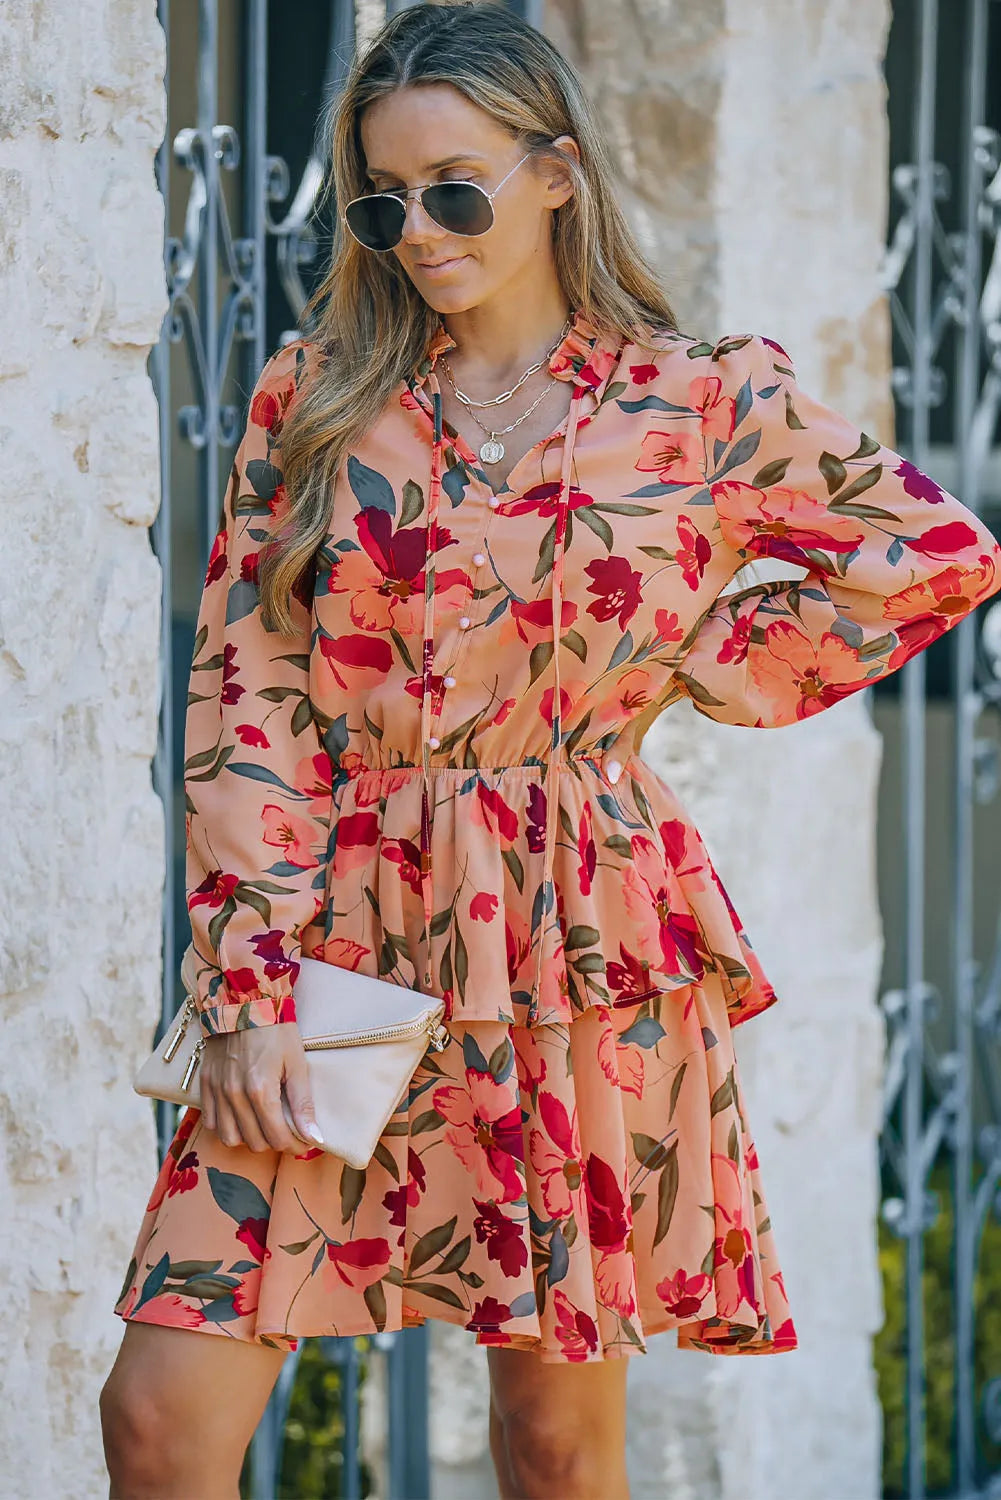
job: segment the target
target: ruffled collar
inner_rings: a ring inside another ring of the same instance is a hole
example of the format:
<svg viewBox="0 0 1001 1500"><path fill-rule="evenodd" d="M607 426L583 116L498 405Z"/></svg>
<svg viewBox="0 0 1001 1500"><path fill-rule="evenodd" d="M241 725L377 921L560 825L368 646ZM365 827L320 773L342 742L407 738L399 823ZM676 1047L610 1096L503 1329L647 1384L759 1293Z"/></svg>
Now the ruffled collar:
<svg viewBox="0 0 1001 1500"><path fill-rule="evenodd" d="M604 334L578 310L574 315L569 329L550 357L548 364L549 373L555 378L569 381L598 394L615 365L623 341L618 334ZM413 387L422 387L440 355L457 347L457 342L440 321L428 342L424 357L414 372Z"/></svg>

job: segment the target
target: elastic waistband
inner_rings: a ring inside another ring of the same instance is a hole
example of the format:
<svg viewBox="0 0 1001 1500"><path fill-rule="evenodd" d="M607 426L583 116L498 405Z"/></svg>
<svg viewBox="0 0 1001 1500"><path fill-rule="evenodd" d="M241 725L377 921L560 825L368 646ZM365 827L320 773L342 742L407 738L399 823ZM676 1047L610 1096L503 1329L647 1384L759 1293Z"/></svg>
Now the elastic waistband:
<svg viewBox="0 0 1001 1500"><path fill-rule="evenodd" d="M432 776L464 778L479 774L510 773L521 773L545 777L550 763L544 759L537 762L520 762L503 765L483 765L467 767L459 767L437 764L431 760L428 770ZM364 766L357 770L334 772L346 780L365 775L397 776L402 775L418 777L423 775L423 766L406 763L392 766ZM590 763L599 766L606 756L600 752L593 754L563 755L558 762L554 759L554 768ZM634 757L628 756L618 762L624 767L630 764ZM619 759L608 754L607 759Z"/></svg>

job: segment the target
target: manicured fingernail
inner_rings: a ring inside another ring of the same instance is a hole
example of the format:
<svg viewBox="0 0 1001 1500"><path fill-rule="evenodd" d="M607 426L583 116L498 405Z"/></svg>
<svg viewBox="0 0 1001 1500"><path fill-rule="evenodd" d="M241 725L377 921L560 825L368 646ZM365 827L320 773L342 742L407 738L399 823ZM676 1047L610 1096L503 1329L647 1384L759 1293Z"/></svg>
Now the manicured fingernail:
<svg viewBox="0 0 1001 1500"><path fill-rule="evenodd" d="M616 783L620 776L622 771L622 766L620 762L613 759L607 763L607 775L609 780L612 784Z"/></svg>
<svg viewBox="0 0 1001 1500"><path fill-rule="evenodd" d="M320 1144L324 1143L321 1131L315 1122L310 1122L305 1128L305 1133Z"/></svg>

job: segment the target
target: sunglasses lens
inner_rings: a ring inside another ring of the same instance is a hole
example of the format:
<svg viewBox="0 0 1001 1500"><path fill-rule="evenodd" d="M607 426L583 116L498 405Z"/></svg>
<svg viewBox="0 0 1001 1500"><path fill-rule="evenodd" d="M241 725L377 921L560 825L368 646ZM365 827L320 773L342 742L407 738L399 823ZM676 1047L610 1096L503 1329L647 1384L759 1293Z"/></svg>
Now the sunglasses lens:
<svg viewBox="0 0 1001 1500"><path fill-rule="evenodd" d="M480 235L488 230L493 222L493 211L489 198L476 184L457 181L437 184L427 188L422 195L423 208L435 222L450 232L462 235Z"/></svg>
<svg viewBox="0 0 1001 1500"><path fill-rule="evenodd" d="M348 226L355 238L368 248L378 251L388 250L397 244L401 237L405 220L405 207L400 199L384 194L374 194L354 199L346 205L344 212Z"/></svg>

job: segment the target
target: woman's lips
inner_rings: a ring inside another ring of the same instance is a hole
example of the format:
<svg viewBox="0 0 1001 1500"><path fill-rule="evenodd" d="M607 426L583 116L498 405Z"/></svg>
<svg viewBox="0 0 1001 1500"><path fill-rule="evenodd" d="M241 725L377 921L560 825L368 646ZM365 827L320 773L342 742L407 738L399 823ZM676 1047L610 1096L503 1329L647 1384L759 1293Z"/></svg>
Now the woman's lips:
<svg viewBox="0 0 1001 1500"><path fill-rule="evenodd" d="M444 260L434 264L417 263L417 268L422 274L433 277L438 277L448 274L467 259L466 254Z"/></svg>

